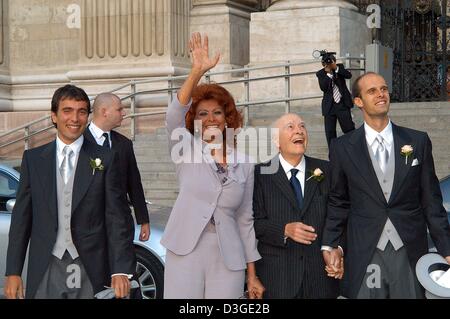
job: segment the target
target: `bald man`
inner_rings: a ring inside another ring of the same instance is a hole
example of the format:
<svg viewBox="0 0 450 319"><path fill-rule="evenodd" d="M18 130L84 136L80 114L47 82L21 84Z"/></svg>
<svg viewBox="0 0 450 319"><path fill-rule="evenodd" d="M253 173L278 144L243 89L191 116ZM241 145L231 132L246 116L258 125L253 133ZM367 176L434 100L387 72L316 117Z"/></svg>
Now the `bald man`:
<svg viewBox="0 0 450 319"><path fill-rule="evenodd" d="M253 205L254 215L254 226L258 243L258 250L262 257L256 264L256 272L265 288L264 298L334 298L338 296L339 283L336 279L342 276L336 269L327 276L326 267L323 257L329 258L329 254L338 250L321 252L321 244L322 230L325 222L329 183L329 162L305 156L308 143L308 133L303 119L295 114L285 114L272 125L278 132L273 141L280 152L270 162L256 165Z"/></svg>
<svg viewBox="0 0 450 319"><path fill-rule="evenodd" d="M134 153L132 141L123 135L113 130L115 128L120 127L125 114L124 108L120 99L117 95L110 93L102 93L97 96L93 105L93 116L92 120L84 134L86 138L106 148L110 148L119 154L120 164L118 168L121 176L121 183L123 190L127 193L129 201L133 206L137 224L141 225L140 238L141 241L148 241L150 234L149 215L144 195L141 178ZM134 223L130 224L130 240L134 240Z"/></svg>

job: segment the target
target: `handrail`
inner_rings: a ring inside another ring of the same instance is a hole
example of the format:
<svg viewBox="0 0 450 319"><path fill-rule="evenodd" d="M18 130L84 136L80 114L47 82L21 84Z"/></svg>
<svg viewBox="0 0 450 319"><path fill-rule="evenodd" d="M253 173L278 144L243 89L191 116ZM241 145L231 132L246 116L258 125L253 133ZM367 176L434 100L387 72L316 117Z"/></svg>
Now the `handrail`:
<svg viewBox="0 0 450 319"><path fill-rule="evenodd" d="M242 68L214 72L208 71L204 76L206 82L210 83L212 77L220 75L235 74L244 74L239 78L228 80L218 81L217 84L224 85L244 83L244 97L242 102L236 102L236 106L241 107L244 113L244 125L247 125L249 118L249 107L257 104L285 103L285 112L290 112L290 102L295 101L319 98L323 95L307 95L291 97L291 79L294 77L316 74L316 71L292 72L292 67L317 63L319 60L299 60L267 65L245 66ZM131 118L131 140L135 138L136 125L135 120L139 117L145 116L162 115L167 112L163 111L136 113L136 104L135 97L139 95L146 94L167 93L170 100L173 98L173 93L181 88L178 86L174 86L174 82L186 79L189 75L159 77L145 80L132 80L109 91L111 93L116 92L128 87L130 88L129 93L121 97L121 100L131 99L131 113L123 118L126 119ZM250 100L250 83L258 81L277 79L285 78L285 96L281 98L268 99L264 100ZM48 120L52 117L48 115L45 116L0 134L0 139L18 132L24 130L24 136L8 142L0 144L0 148L8 146L21 141L25 141L25 149L27 149L30 138L53 128L53 125L44 128L34 132L30 133L30 127ZM363 55L356 57L348 55L338 58L338 60L345 60L346 68L355 71L365 71L365 59ZM255 76L251 77L249 72L277 68L284 68L284 72L274 75ZM137 86L142 84L155 83L160 83L167 82L167 88L137 91ZM360 61L360 68L351 68L351 60Z"/></svg>

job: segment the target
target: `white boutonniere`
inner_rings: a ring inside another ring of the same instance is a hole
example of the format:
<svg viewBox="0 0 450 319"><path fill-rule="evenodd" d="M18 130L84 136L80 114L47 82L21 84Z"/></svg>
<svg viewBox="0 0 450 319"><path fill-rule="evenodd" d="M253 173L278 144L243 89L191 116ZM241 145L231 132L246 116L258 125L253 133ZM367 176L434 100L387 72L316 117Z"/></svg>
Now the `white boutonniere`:
<svg viewBox="0 0 450 319"><path fill-rule="evenodd" d="M102 160L99 158L95 158L97 159L90 159L90 165L92 169L93 175L95 174L95 170L99 170L100 171L104 170L104 165L102 164Z"/></svg>
<svg viewBox="0 0 450 319"><path fill-rule="evenodd" d="M318 182L321 182L325 177L322 170L320 168L316 168L315 170L311 172L311 176L305 181L309 181L312 177L313 178Z"/></svg>
<svg viewBox="0 0 450 319"><path fill-rule="evenodd" d="M414 149L413 149L412 145L403 145L401 149L401 155L405 157L405 165L407 165L408 157L412 154Z"/></svg>

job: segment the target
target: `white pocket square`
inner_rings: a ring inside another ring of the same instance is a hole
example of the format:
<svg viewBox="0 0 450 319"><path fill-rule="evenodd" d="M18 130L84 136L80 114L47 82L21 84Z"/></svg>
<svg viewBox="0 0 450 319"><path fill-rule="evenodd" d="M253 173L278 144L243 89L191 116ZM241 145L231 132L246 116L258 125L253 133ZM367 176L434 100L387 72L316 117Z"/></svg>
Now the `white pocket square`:
<svg viewBox="0 0 450 319"><path fill-rule="evenodd" d="M419 163L418 159L414 159L412 162L411 166L413 166L411 167L415 166L419 165Z"/></svg>

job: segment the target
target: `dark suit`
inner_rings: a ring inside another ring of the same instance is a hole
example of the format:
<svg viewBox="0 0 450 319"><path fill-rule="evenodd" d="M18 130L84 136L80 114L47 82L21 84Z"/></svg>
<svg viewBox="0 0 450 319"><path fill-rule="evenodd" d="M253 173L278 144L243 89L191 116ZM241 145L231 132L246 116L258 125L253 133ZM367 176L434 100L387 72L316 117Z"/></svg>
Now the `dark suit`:
<svg viewBox="0 0 450 319"><path fill-rule="evenodd" d="M333 72L333 80L329 77L324 69L319 70L316 74L318 78L320 88L324 93L322 101L322 115L324 116L325 124L325 130L328 146L330 146L331 139L335 138L337 136L336 131L336 124L338 119L343 132L346 133L354 129L355 127L351 117L350 109L353 108L353 104L351 95L346 85L345 79L351 79L352 75L348 70L346 70L343 64L337 64L338 68L338 72ZM333 96L333 82L338 88L341 95L341 99L339 103L335 103Z"/></svg>
<svg viewBox="0 0 450 319"><path fill-rule="evenodd" d="M112 149L116 151L119 156L119 164L117 169L120 173L121 181L121 185L128 196L129 200L134 208L137 224L141 225L149 222L149 215L146 203L140 175L135 155L134 153L132 141L123 135L115 131L111 131ZM88 126L83 136L95 144L96 142ZM129 226L134 228L134 222ZM134 229L133 231L133 237L134 235Z"/></svg>
<svg viewBox="0 0 450 319"><path fill-rule="evenodd" d="M442 197L435 173L430 140L426 133L393 125L394 144L390 156L395 156L395 170L393 188L388 202L383 194L371 161L365 135L364 126L333 141L331 149L331 181L327 219L323 237L323 244L336 247L342 234L343 228L347 225L347 248L345 256L344 295L351 298L356 298L368 266L374 253L387 219L391 220L405 246L410 265L414 270L418 259L428 252L427 235L427 225L440 255L450 256L450 229L445 210L442 204ZM413 154L408 157L408 163L405 165L405 157L400 154L403 145L412 145L414 149ZM412 167L412 159L417 159L419 164Z"/></svg>
<svg viewBox="0 0 450 319"><path fill-rule="evenodd" d="M75 173L72 200L71 230L73 242L79 254L80 259L85 268L95 293L111 283L111 274L118 273L133 274L135 267L132 247L127 237L127 228L130 221L123 212L129 210L119 186L119 172L113 168L118 165L118 156L112 152L106 152L99 146L90 142L85 139L80 151ZM12 215L9 238L6 275L21 275L28 244L30 242L26 297L32 299L48 267L58 230L56 176L56 140L40 147L24 152L21 169L21 176L16 203ZM94 175L90 163L90 159L101 158L104 170L96 170Z"/></svg>
<svg viewBox="0 0 450 319"><path fill-rule="evenodd" d="M306 168L305 181L314 169L319 168L324 172L325 179L320 182L311 179L305 183L303 210L299 208L293 189L279 161L278 154L271 162L257 165L255 169L255 183L253 205L255 221L254 225L258 242L258 250L262 257L256 264L256 272L266 289L264 298L336 298L338 294L338 281L327 276L321 250L322 230L325 222L329 183L328 178L328 162L317 159L306 157ZM285 225L294 222L302 222L313 227L319 237L310 245L301 244L288 239L284 244L284 235ZM274 174L263 174L269 163L280 166Z"/></svg>

